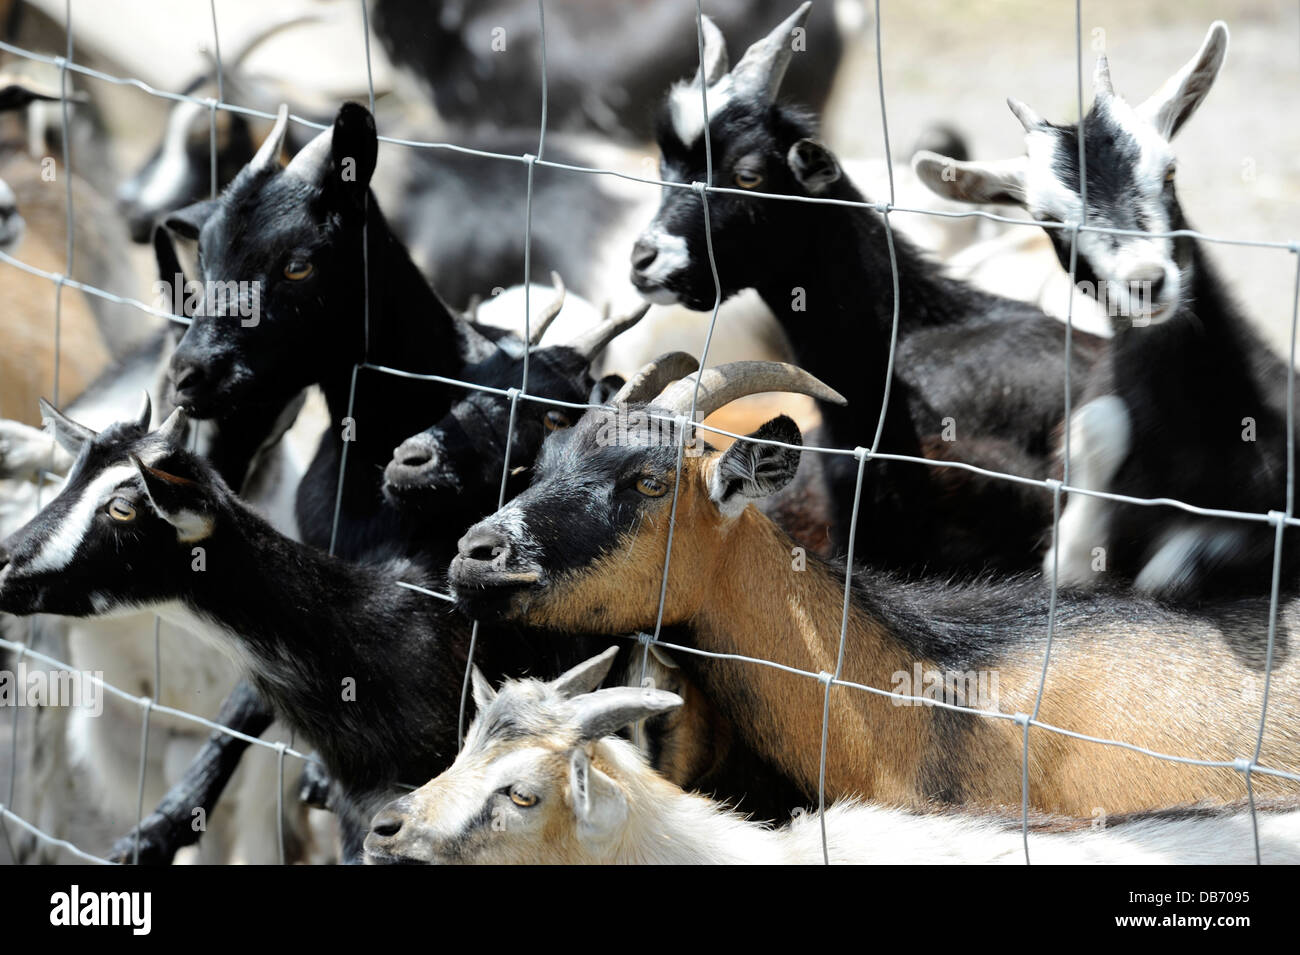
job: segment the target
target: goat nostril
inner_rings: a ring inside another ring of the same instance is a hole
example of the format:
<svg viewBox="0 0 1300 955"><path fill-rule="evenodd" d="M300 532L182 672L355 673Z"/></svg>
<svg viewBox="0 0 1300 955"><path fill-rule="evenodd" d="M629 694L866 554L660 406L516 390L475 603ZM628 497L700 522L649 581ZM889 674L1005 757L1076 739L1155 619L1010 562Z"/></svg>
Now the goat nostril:
<svg viewBox="0 0 1300 955"><path fill-rule="evenodd" d="M483 562L491 562L504 555L510 555L509 543L500 532L487 528L478 530L473 530L460 541L458 551L466 561Z"/></svg>
<svg viewBox="0 0 1300 955"><path fill-rule="evenodd" d="M1150 299L1154 301L1159 299L1166 282L1165 276L1163 274L1149 281L1150 295Z"/></svg>
<svg viewBox="0 0 1300 955"><path fill-rule="evenodd" d="M488 544L475 546L467 555L468 559L478 561L489 562L495 559L505 551L504 547L489 545Z"/></svg>
<svg viewBox="0 0 1300 955"><path fill-rule="evenodd" d="M401 446L395 453L395 458L398 464L405 467L416 468L428 465L433 459L432 449L415 446L411 447Z"/></svg>
<svg viewBox="0 0 1300 955"><path fill-rule="evenodd" d="M382 814L374 819L372 823L372 833L385 838L394 836L401 830L403 823L403 818L395 814Z"/></svg>
<svg viewBox="0 0 1300 955"><path fill-rule="evenodd" d="M634 246L632 253L632 266L639 271L643 271L651 265L657 257L658 249L654 244L644 239L639 239Z"/></svg>

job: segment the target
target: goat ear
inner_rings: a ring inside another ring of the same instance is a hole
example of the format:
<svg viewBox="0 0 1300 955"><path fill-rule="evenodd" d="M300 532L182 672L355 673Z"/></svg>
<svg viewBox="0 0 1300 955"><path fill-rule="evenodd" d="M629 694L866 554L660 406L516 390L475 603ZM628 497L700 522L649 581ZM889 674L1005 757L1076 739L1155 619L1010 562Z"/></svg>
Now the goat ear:
<svg viewBox="0 0 1300 955"><path fill-rule="evenodd" d="M1138 107L1138 112L1152 123L1166 140L1171 140L1199 106L1213 84L1226 55L1228 44L1228 29L1222 21L1215 21L1211 26L1199 51L1176 73L1171 77L1150 97Z"/></svg>
<svg viewBox="0 0 1300 955"><path fill-rule="evenodd" d="M182 239L197 240L203 226L219 205L219 199L207 199L186 206L169 214L163 221L165 228L174 236Z"/></svg>
<svg viewBox="0 0 1300 955"><path fill-rule="evenodd" d="M611 778L592 765L587 747L577 747L570 756L569 788L568 796L577 822L577 837L581 843L605 843L617 835L627 821L628 807L624 793Z"/></svg>
<svg viewBox="0 0 1300 955"><path fill-rule="evenodd" d="M589 394L588 404L603 405L611 401L626 383L622 376L611 374L603 377L594 383Z"/></svg>
<svg viewBox="0 0 1300 955"><path fill-rule="evenodd" d="M818 194L842 177L842 171L837 159L826 147L810 139L800 139L790 149L787 156L788 164L795 177L810 193Z"/></svg>
<svg viewBox="0 0 1300 955"><path fill-rule="evenodd" d="M485 709L496 699L497 693L488 680L477 666L473 666L471 670L472 693L475 704L480 713Z"/></svg>
<svg viewBox="0 0 1300 955"><path fill-rule="evenodd" d="M1025 157L996 161L959 161L922 150L912 158L913 168L921 182L938 195L956 201L980 204L1013 205L1024 207L1026 203L1025 172L1027 162Z"/></svg>
<svg viewBox="0 0 1300 955"><path fill-rule="evenodd" d="M74 457L78 454L82 446L96 436L96 432L64 415L43 398L39 398L39 406L46 430L52 434L57 444Z"/></svg>
<svg viewBox="0 0 1300 955"><path fill-rule="evenodd" d="M201 487L192 478L176 473L178 460L156 462L163 467L147 465L133 454L132 461L141 477L149 501L158 515L176 528L178 540L184 543L195 543L212 535L214 521Z"/></svg>
<svg viewBox="0 0 1300 955"><path fill-rule="evenodd" d="M718 458L709 478L709 496L724 516L737 517L751 500L762 498L780 490L792 480L798 468L800 452L790 448L738 440ZM801 431L789 416L782 415L767 422L748 437L797 445L802 445Z"/></svg>

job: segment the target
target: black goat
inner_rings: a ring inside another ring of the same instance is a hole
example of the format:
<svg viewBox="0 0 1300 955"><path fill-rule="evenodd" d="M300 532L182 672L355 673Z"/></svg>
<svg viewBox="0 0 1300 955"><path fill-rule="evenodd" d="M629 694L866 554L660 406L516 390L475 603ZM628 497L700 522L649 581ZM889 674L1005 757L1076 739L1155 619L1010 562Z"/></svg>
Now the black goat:
<svg viewBox="0 0 1300 955"><path fill-rule="evenodd" d="M987 294L949 277L896 233L891 240L899 274L899 337L892 391L879 451L964 461L1039 479L1048 475L1053 432L1064 416L1064 328L1033 306ZM822 406L823 426L812 442L846 448L871 445L884 397L894 307L889 240L883 218L872 210L725 194L708 196L708 218L722 295L755 287L784 327L801 365L843 391L847 407ZM802 197L863 202L831 152L811 138L816 128L808 114L775 101L793 53L789 36L808 16L807 2L729 69L724 37L707 22L704 71L673 89L662 105L658 127L663 179L685 183L706 180L701 84L706 84L715 186ZM859 556L872 563L933 569L1026 568L1036 562L1052 502L1043 492L919 465L874 460L864 475L863 503L871 531L859 537ZM700 198L689 189L666 189L658 214L632 250L633 281L649 300L710 308L716 295ZM830 500L833 543L841 552L847 539L858 462L838 455L813 465L826 471L800 480L824 480ZM1081 373L1090 366L1100 343L1076 332L1072 360Z"/></svg>

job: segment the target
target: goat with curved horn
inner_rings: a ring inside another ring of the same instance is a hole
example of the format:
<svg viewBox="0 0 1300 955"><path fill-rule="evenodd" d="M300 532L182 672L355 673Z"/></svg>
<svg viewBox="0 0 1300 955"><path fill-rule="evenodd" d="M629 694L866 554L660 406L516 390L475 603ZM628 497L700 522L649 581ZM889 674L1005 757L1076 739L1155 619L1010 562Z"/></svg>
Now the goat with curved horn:
<svg viewBox="0 0 1300 955"><path fill-rule="evenodd" d="M788 363L761 361L737 361L704 370L669 384L651 403L660 408L680 414L690 413L698 379L699 385L695 414L699 421L729 403L745 396L765 392L784 392L802 394L839 405L847 404L843 396L804 370Z"/></svg>
<svg viewBox="0 0 1300 955"><path fill-rule="evenodd" d="M770 102L775 100L793 55L791 35L794 30L803 26L811 9L812 3L808 0L789 17L762 39L750 46L730 74L733 85L738 94L747 95Z"/></svg>
<svg viewBox="0 0 1300 955"><path fill-rule="evenodd" d="M641 368L612 398L611 403L615 405L649 401L658 395L671 383L698 370L699 364L695 357L683 351L673 351L659 356Z"/></svg>
<svg viewBox="0 0 1300 955"><path fill-rule="evenodd" d="M612 687L576 696L572 703L579 729L579 740L585 742L601 739L639 721L679 707L684 703L680 696L666 691L648 688L626 687ZM612 654L608 650L606 654L612 661Z"/></svg>

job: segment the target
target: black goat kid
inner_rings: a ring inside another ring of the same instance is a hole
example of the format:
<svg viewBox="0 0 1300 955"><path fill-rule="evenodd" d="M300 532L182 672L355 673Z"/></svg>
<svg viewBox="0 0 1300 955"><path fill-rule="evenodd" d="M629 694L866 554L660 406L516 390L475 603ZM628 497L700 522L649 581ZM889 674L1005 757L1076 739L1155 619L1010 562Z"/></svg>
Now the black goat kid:
<svg viewBox="0 0 1300 955"><path fill-rule="evenodd" d="M704 69L667 95L657 125L664 180L697 183L707 179L701 85L706 86L715 185L734 191L708 195L708 223L723 297L754 287L786 329L800 365L841 391L848 400L844 408L822 404L823 427L811 442L843 448L871 445L885 392L894 308L889 240L883 218L873 210L744 196L746 190L804 198L865 201L829 150L814 140L815 124L806 113L776 101L793 53L790 36L808 14L807 2L729 69L724 38L707 19ZM899 276L899 337L892 390L879 451L959 460L1038 479L1048 475L1052 437L1064 414L1064 328L1031 305L994 296L949 278L897 233L891 238ZM878 460L867 465L863 497L865 528L858 557L876 564L956 570L993 566L1020 570L1034 565L1050 518L1050 497L1008 482L984 481L959 471ZM709 309L716 297L701 199L690 189L665 189L659 212L632 250L632 280L649 300ZM841 455L825 462L836 550L846 543L858 462ZM1080 371L1090 366L1101 344L1076 332L1072 361Z"/></svg>

